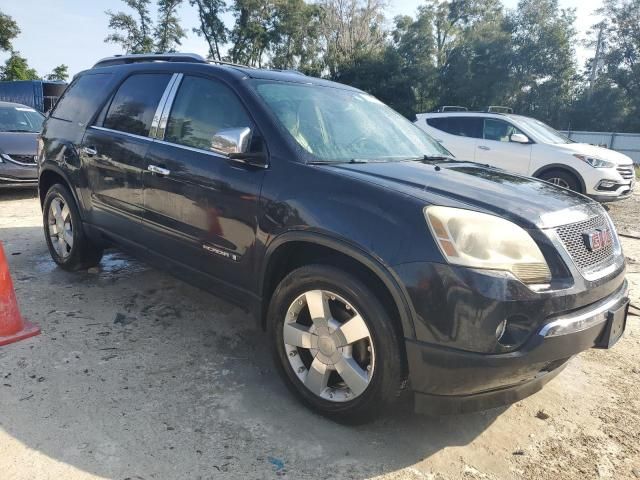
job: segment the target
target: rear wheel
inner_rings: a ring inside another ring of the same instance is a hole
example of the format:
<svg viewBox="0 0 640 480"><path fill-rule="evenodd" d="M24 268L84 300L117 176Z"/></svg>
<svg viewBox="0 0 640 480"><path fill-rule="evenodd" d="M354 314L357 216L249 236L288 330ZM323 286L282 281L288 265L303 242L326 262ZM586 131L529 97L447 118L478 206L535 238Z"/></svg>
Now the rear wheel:
<svg viewBox="0 0 640 480"><path fill-rule="evenodd" d="M312 265L297 269L285 277L276 290L270 304L268 323L274 356L288 385L304 403L320 413L339 421L351 423L364 422L382 413L397 400L405 380L400 337L393 321L370 289L356 278L336 268L322 265Z"/></svg>
<svg viewBox="0 0 640 480"><path fill-rule="evenodd" d="M580 183L574 174L561 170L555 170L544 172L539 178L555 185L581 193Z"/></svg>
<svg viewBox="0 0 640 480"><path fill-rule="evenodd" d="M54 184L47 192L43 205L43 221L46 239L50 254L55 262L66 270L72 271L89 268L98 264L102 256L103 250L92 242L85 234L81 223L79 211L71 194L66 187L61 184Z"/></svg>

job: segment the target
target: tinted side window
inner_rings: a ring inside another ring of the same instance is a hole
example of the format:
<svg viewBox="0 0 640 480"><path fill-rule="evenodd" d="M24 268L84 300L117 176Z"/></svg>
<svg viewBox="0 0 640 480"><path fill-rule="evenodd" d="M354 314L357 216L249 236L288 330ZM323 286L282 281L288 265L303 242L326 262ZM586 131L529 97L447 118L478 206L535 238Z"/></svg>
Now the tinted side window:
<svg viewBox="0 0 640 480"><path fill-rule="evenodd" d="M427 120L428 124L438 129L453 135L474 138L482 138L482 121L480 118L472 117L467 117L453 116L451 117L447 117L431 118Z"/></svg>
<svg viewBox="0 0 640 480"><path fill-rule="evenodd" d="M484 119L484 139L505 142L510 142L511 135L515 133L521 133L523 132L511 124L505 121L494 119Z"/></svg>
<svg viewBox="0 0 640 480"><path fill-rule="evenodd" d="M103 97L97 94L103 91L111 77L111 73L104 73L100 74L86 74L74 80L61 97L51 115L54 118L82 123L85 124L91 118L98 106L96 102Z"/></svg>
<svg viewBox="0 0 640 480"><path fill-rule="evenodd" d="M136 74L126 79L120 87L114 96L105 118L103 126L107 128L143 136L148 136L154 114L170 78L171 74Z"/></svg>
<svg viewBox="0 0 640 480"><path fill-rule="evenodd" d="M168 120L165 137L166 141L211 151L211 139L218 131L231 128L250 127L252 124L243 106L233 91L220 82L202 78L185 76L178 91Z"/></svg>

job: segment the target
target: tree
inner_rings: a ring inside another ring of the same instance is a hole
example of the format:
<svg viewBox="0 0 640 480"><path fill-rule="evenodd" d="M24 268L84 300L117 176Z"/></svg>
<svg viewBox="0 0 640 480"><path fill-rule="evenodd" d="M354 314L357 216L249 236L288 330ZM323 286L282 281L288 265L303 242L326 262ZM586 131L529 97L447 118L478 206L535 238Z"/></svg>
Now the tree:
<svg viewBox="0 0 640 480"><path fill-rule="evenodd" d="M579 124L585 111L597 121L601 117L603 109L607 111L616 105L611 124L617 122L618 130L632 132L640 131L640 0L605 0L604 6L598 12L606 20L594 26L601 38L600 58L590 60L590 64L598 62L595 66L596 76L593 87L584 91L574 106L576 110L572 116L575 124Z"/></svg>
<svg viewBox="0 0 640 480"><path fill-rule="evenodd" d="M507 22L512 44L512 76L514 83L512 104L520 113L533 116L557 126L566 122L567 106L572 102L577 84L577 76L574 46L576 42L575 21L575 14L573 10L559 8L558 0L521 0L516 11L507 16Z"/></svg>
<svg viewBox="0 0 640 480"><path fill-rule="evenodd" d="M46 76L46 79L52 81L61 81L66 82L69 76L68 71L68 66L65 64L61 64L53 69L52 73Z"/></svg>
<svg viewBox="0 0 640 480"><path fill-rule="evenodd" d="M153 51L154 41L152 37L153 30L153 26L149 11L149 6L150 0L123 0L129 7L135 11L137 19L132 15L122 12L114 13L108 10L106 13L109 18L109 29L115 31L106 37L105 42L119 44L126 53L149 53Z"/></svg>
<svg viewBox="0 0 640 480"><path fill-rule="evenodd" d="M384 0L321 0L317 3L323 11L320 34L325 46L325 63L329 71L330 78L338 79L341 68L361 59L381 54L385 48L384 9L385 5Z"/></svg>
<svg viewBox="0 0 640 480"><path fill-rule="evenodd" d="M7 51L12 51L12 40L21 32L17 24L11 16L5 14L0 11L0 50Z"/></svg>
<svg viewBox="0 0 640 480"><path fill-rule="evenodd" d="M40 79L35 69L29 67L26 59L20 55L18 51L13 51L10 56L6 61L4 66L0 68L0 80L5 81L28 80L33 80Z"/></svg>
<svg viewBox="0 0 640 480"><path fill-rule="evenodd" d="M261 67L266 53L270 45L270 34L274 4L273 0L236 0L231 9L235 18L234 25L229 35L232 45L229 55L232 62Z"/></svg>
<svg viewBox="0 0 640 480"><path fill-rule="evenodd" d="M177 9L183 0L158 0L158 19L154 34L156 41L155 46L157 51L164 52L171 52L175 51L177 47L181 45L181 41L186 35L185 30L181 27L179 19L176 14Z"/></svg>
<svg viewBox="0 0 640 480"><path fill-rule="evenodd" d="M190 0L190 5L197 7L200 24L200 28L193 28L194 33L205 38L209 47L209 56L213 59L222 60L220 51L220 47L227 42L228 30L225 25L220 16L226 9L226 4L224 0Z"/></svg>
<svg viewBox="0 0 640 480"><path fill-rule="evenodd" d="M275 2L272 20L272 27L269 40L268 56L272 67L280 69L293 69L317 76L321 75L323 67L321 56L321 48L319 37L322 15L321 9L316 5L307 3L303 0L280 0Z"/></svg>

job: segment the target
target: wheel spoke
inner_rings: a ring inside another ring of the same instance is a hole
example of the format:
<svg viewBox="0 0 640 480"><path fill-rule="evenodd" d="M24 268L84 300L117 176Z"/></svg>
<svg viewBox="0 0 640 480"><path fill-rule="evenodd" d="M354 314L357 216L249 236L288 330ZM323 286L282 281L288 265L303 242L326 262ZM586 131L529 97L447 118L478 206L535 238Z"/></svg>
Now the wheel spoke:
<svg viewBox="0 0 640 480"><path fill-rule="evenodd" d="M69 220L70 216L70 211L67 205L64 205L64 206L61 211L61 217L64 222L66 222Z"/></svg>
<svg viewBox="0 0 640 480"><path fill-rule="evenodd" d="M331 372L331 370L324 364L317 359L315 359L312 363L307 373L305 380L305 385L314 393L320 396L327 387L328 382Z"/></svg>
<svg viewBox="0 0 640 480"><path fill-rule="evenodd" d="M61 218L61 216L62 212L60 204L61 206L60 200L56 199L52 201L51 206L53 214L53 215L56 220Z"/></svg>
<svg viewBox="0 0 640 480"><path fill-rule="evenodd" d="M342 324L333 334L334 340L339 347L346 346L369 336L369 332L366 324L360 315L358 314Z"/></svg>
<svg viewBox="0 0 640 480"><path fill-rule="evenodd" d="M308 349L312 347L312 336L307 327L296 323L287 323L284 325L283 336L284 344Z"/></svg>
<svg viewBox="0 0 640 480"><path fill-rule="evenodd" d="M57 242L57 246L56 250L58 251L59 255L63 257L66 256L67 252L67 245L62 236L59 236Z"/></svg>
<svg viewBox="0 0 640 480"><path fill-rule="evenodd" d="M314 290L306 293L305 296L311 319L317 328L323 327L327 328L329 319L332 317L329 307L328 300L321 290Z"/></svg>
<svg viewBox="0 0 640 480"><path fill-rule="evenodd" d="M344 357L336 363L335 367L338 373L347 385L353 392L356 395L360 395L366 388L369 382L367 372L360 367L352 357Z"/></svg>
<svg viewBox="0 0 640 480"><path fill-rule="evenodd" d="M65 242L69 247L70 249L73 245L73 235L71 231L64 229L63 232L63 238Z"/></svg>

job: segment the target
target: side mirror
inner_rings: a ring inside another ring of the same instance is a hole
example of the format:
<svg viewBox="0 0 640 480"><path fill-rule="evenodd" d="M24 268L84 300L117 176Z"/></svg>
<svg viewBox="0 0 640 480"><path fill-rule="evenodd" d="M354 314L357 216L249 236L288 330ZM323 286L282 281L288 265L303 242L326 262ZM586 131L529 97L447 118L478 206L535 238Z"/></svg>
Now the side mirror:
<svg viewBox="0 0 640 480"><path fill-rule="evenodd" d="M510 141L515 143L526 144L530 143L530 142L529 138L525 135L520 133L515 133L510 136Z"/></svg>
<svg viewBox="0 0 640 480"><path fill-rule="evenodd" d="M251 138L251 129L248 127L242 127L240 128L224 129L217 132L213 137L211 143L212 150L228 156L232 154L243 153L248 151Z"/></svg>
<svg viewBox="0 0 640 480"><path fill-rule="evenodd" d="M252 130L248 127L235 128L220 130L213 136L211 144L212 150L225 155L232 161L237 163L259 168L268 168L266 153L260 152L249 152L252 138Z"/></svg>

